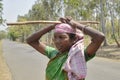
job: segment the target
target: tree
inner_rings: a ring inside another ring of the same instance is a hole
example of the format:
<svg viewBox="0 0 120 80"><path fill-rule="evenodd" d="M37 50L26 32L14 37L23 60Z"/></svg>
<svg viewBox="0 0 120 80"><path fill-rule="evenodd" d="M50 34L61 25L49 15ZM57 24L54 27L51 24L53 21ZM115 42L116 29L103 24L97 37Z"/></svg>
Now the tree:
<svg viewBox="0 0 120 80"><path fill-rule="evenodd" d="M3 10L3 9L2 5L3 7L2 0L0 0L0 23L1 25L3 21L2 14L3 14L2 12Z"/></svg>
<svg viewBox="0 0 120 80"><path fill-rule="evenodd" d="M100 5L101 15L101 19L100 17L101 23L102 31L105 35L106 37L106 32L105 23L105 19L104 12L105 14L104 10L103 12L104 8L103 0L100 0ZM104 42L104 46L107 46L108 44L106 38L105 38Z"/></svg>
<svg viewBox="0 0 120 80"><path fill-rule="evenodd" d="M119 3L120 5L120 0L115 0L116 4L116 9L115 7L117 18L118 22L117 20L118 25L117 26L118 37L120 40L120 25L119 27L120 23L120 7Z"/></svg>
<svg viewBox="0 0 120 80"><path fill-rule="evenodd" d="M0 31L0 40L6 38L6 32L4 31Z"/></svg>
<svg viewBox="0 0 120 80"><path fill-rule="evenodd" d="M18 28L14 26L15 27L9 27L8 30L8 36L10 40L15 41L16 41L16 40L19 36L19 32L18 34L19 29Z"/></svg>
<svg viewBox="0 0 120 80"><path fill-rule="evenodd" d="M24 18L23 22L25 20L29 21L30 20L58 20L58 17L63 16L70 16L77 20L95 20L100 21L100 25L96 25L99 27L97 27L93 25L92 26L97 29L102 31L105 34L106 38L104 44L104 45L108 45L108 44L110 41L111 40L107 41L107 39L111 39L111 35L114 35L111 33L111 29L113 33L113 30L111 26L112 21L110 21L111 16L110 9L108 6L109 1L110 2L113 3L111 0L37 0L34 5L33 5L31 10L29 10L29 12L23 16ZM117 40L117 35L119 39L120 37L120 29L119 25L120 15L120 1L118 0L114 0L114 4L115 5L111 5L114 7L114 13L112 13L114 17L114 27L116 38ZM24 34L28 34L26 33L30 34L32 32L36 31L42 28L43 25L39 24L40 25L36 24L37 25L33 24L35 25L26 25L29 31ZM22 21L22 17L18 17L18 21ZM46 38L50 39L49 38L51 35L51 33L47 35L50 36ZM24 31L23 27L22 30L23 31Z"/></svg>
<svg viewBox="0 0 120 80"><path fill-rule="evenodd" d="M112 0L112 3L108 4L109 5L110 15L111 15L112 35L113 35L113 37L118 47L120 47L120 43L118 41L115 34L115 28L114 28L114 14L115 14L115 11L114 11L114 4L115 4L114 1ZM110 5L111 4L111 5ZM111 7L110 7L111 6Z"/></svg>

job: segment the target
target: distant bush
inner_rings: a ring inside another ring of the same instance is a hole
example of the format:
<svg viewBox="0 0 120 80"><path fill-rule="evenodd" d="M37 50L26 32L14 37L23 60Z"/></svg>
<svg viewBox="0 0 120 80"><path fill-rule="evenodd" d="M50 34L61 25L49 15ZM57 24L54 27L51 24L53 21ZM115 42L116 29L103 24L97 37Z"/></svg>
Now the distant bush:
<svg viewBox="0 0 120 80"><path fill-rule="evenodd" d="M7 35L5 31L0 31L0 40L6 38L6 34Z"/></svg>

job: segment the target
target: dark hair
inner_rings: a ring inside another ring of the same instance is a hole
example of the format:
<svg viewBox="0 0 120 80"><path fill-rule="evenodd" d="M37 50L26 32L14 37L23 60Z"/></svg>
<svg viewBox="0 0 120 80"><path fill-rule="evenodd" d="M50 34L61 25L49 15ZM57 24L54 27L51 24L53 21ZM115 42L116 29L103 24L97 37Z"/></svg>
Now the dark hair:
<svg viewBox="0 0 120 80"><path fill-rule="evenodd" d="M67 33L70 39L75 39L76 38L76 34L71 33Z"/></svg>

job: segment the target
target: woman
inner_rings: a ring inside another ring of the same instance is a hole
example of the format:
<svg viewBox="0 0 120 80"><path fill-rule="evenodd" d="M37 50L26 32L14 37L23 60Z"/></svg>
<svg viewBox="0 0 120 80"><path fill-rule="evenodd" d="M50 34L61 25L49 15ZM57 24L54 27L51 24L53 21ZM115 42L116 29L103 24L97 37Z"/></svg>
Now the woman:
<svg viewBox="0 0 120 80"><path fill-rule="evenodd" d="M71 18L60 18L61 24L57 24L51 25L33 34L27 38L27 43L30 45L42 54L48 57L50 60L47 66L46 71L46 80L84 80L86 75L86 66L85 62L86 62L94 57L96 52L104 40L105 37L104 36L102 33L92 28L85 25L83 25L75 21L70 19ZM39 42L40 38L45 34L53 29L54 31L54 36L53 41L56 47L56 48L51 47L47 46L41 42ZM91 37L91 42L84 50L83 47L83 37L82 33L79 33L79 30L83 32L85 34ZM78 45L78 47L76 50L76 45ZM78 67L77 68L77 69L74 68ZM80 67L78 66L81 65ZM83 54L84 52L84 56ZM77 61L77 65L76 63ZM79 52L76 52L77 51ZM73 55L74 54L76 55Z"/></svg>

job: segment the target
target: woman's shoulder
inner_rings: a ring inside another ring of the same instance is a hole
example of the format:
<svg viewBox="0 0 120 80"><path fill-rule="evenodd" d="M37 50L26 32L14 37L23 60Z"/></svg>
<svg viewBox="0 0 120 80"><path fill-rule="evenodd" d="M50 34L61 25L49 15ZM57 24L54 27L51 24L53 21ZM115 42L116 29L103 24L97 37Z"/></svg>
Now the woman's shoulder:
<svg viewBox="0 0 120 80"><path fill-rule="evenodd" d="M45 54L49 59L50 57L50 59L54 57L59 53L57 49L53 47L47 46L46 46L45 50Z"/></svg>

